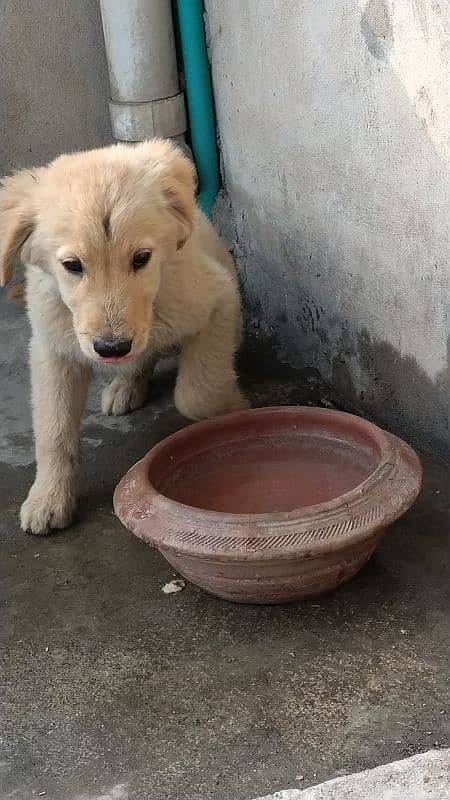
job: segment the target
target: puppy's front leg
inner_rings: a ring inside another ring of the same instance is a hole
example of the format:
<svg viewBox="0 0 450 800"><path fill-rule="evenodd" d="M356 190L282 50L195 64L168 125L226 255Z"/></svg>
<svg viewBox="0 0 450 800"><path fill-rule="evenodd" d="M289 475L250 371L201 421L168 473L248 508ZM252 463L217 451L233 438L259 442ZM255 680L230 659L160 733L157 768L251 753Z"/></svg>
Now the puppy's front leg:
<svg viewBox="0 0 450 800"><path fill-rule="evenodd" d="M190 419L197 420L249 407L248 402L238 387L234 364L235 352L239 343L239 311L236 300L233 295L230 300L222 297L220 305L213 311L205 328L182 344L180 364L175 393L175 404L180 413Z"/></svg>
<svg viewBox="0 0 450 800"><path fill-rule="evenodd" d="M122 415L140 408L144 405L148 395L149 384L156 362L156 358L147 354L140 357L137 362L120 369L119 374L103 389L101 402L102 412L107 415Z"/></svg>
<svg viewBox="0 0 450 800"><path fill-rule="evenodd" d="M79 435L81 419L85 404L90 375L90 367L49 352L43 344L33 339L31 345L31 367L33 418L37 468L35 481L21 510L21 525L26 532L43 535L53 528L62 528L70 523L77 503L79 457Z"/></svg>

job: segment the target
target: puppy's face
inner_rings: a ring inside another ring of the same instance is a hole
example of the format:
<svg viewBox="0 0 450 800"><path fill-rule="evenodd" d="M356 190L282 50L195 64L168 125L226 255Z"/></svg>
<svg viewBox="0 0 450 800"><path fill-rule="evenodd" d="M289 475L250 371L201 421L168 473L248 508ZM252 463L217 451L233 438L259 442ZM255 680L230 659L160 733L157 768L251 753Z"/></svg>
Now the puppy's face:
<svg viewBox="0 0 450 800"><path fill-rule="evenodd" d="M73 317L73 326L81 348L87 357L98 362L121 361L135 357L145 349L151 332L154 300L158 292L164 264L175 256L188 237L196 221L195 182L192 165L173 145L160 139L135 146L118 145L101 150L60 157L48 167L6 179L0 198L0 270L3 264L4 283L10 276L14 258L21 253L25 262L47 273Z"/></svg>

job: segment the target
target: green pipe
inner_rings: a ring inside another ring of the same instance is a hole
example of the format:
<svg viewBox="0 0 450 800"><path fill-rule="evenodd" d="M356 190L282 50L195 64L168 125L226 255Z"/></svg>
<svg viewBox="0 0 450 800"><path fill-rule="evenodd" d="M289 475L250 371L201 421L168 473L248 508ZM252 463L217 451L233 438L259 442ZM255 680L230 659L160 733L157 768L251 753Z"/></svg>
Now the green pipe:
<svg viewBox="0 0 450 800"><path fill-rule="evenodd" d="M191 144L199 180L199 202L204 213L210 216L219 190L219 171L212 87L206 47L202 0L176 0L180 39L186 86L185 88L188 112Z"/></svg>

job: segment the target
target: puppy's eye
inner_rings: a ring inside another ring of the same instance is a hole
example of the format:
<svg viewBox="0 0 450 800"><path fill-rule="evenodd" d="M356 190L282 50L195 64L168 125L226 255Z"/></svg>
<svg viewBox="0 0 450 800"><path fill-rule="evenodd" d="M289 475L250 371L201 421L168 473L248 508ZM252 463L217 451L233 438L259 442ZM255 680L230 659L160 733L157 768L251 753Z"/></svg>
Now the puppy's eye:
<svg viewBox="0 0 450 800"><path fill-rule="evenodd" d="M83 268L81 263L79 259L73 258L68 258L70 259L65 259L61 262L66 270L72 273L79 274L83 274Z"/></svg>
<svg viewBox="0 0 450 800"><path fill-rule="evenodd" d="M147 265L149 261L152 253L148 250L140 250L134 254L132 261L132 266L135 271L141 269Z"/></svg>

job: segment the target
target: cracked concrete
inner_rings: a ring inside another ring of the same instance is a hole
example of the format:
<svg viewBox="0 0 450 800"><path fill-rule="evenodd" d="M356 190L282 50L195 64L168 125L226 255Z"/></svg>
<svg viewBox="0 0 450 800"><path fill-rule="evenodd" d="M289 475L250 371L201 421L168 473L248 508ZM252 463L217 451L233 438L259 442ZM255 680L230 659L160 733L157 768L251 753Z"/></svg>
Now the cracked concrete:
<svg viewBox="0 0 450 800"><path fill-rule="evenodd" d="M238 607L214 598L189 585L179 594L164 595L161 587L174 576L159 554L125 532L112 512L111 497L116 481L153 443L185 424L172 407L170 370L159 374L147 407L125 419L104 418L99 412L99 386L92 392L83 431L84 474L79 518L70 530L48 538L31 538L20 533L17 514L33 476L28 377L25 361L29 328L22 310L0 298L1 363L0 398L1 421L0 518L2 622L2 678L0 796L6 800L26 800L40 796L50 800L240 800L266 795L280 787L300 788L447 744L449 698L445 678L448 658L447 541L450 520L448 467L425 456L425 489L413 511L388 534L375 558L353 581L334 594L291 607ZM257 402L299 402L314 399L310 383L299 385L252 383Z"/></svg>

